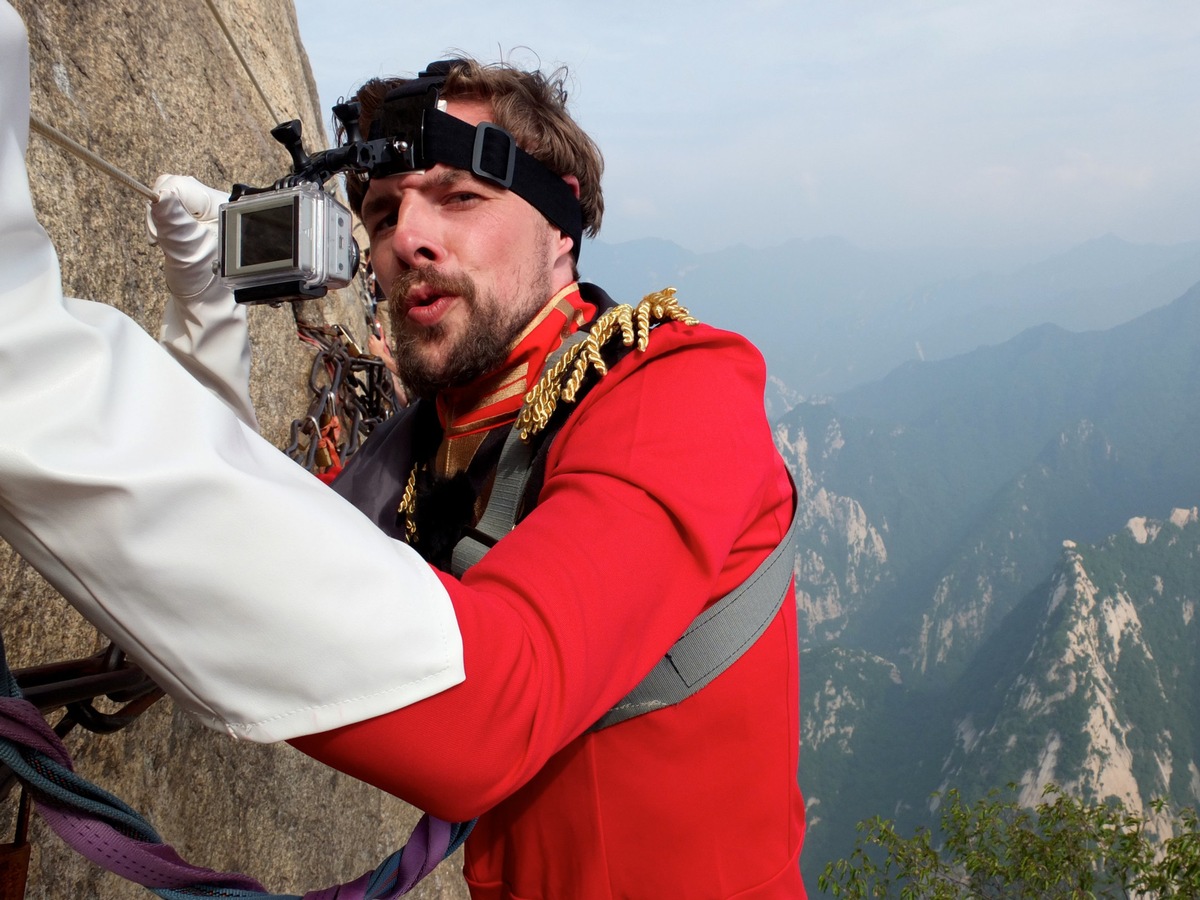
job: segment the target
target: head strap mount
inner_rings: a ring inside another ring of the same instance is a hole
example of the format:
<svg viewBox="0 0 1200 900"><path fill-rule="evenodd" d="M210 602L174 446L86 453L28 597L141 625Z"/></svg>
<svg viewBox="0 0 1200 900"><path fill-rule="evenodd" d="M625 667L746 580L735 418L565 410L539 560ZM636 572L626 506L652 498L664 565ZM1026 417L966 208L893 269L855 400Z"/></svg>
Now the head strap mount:
<svg viewBox="0 0 1200 900"><path fill-rule="evenodd" d="M479 178L516 193L538 210L550 223L574 240L573 254L577 260L582 236L582 209L573 189L566 181L520 147L508 131L493 123L483 122L473 126L447 113L440 92L450 71L461 61L450 59L431 63L415 78L390 90L376 111L365 139L361 132L359 103L354 101L333 107L343 127L345 138L337 152L345 153L347 165L373 179L427 169L438 163L469 171Z"/></svg>

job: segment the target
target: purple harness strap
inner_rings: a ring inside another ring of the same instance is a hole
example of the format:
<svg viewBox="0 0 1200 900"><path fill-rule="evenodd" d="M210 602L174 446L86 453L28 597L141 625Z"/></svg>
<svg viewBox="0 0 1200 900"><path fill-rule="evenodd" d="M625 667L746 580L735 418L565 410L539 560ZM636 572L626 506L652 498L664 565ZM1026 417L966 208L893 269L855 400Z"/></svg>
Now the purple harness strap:
<svg viewBox="0 0 1200 900"><path fill-rule="evenodd" d="M417 824L406 846L375 870L345 884L310 892L301 897L268 893L256 880L239 874L221 872L189 864L161 840L141 840L135 834L158 837L144 820L114 797L75 775L69 753L37 709L23 698L0 695L0 736L17 754L4 753L10 764L25 763L17 773L35 794L37 812L66 844L97 865L148 888L169 900L189 896L218 896L243 900L390 900L409 891L463 841L470 826L457 826L425 814Z"/></svg>
<svg viewBox="0 0 1200 900"><path fill-rule="evenodd" d="M170 845L143 842L126 836L105 822L82 815L75 811L41 800L36 805L37 812L66 844L94 863L126 879L147 887L173 888L178 889L201 884L267 893L262 885L247 876L220 872L190 864L182 859Z"/></svg>
<svg viewBox="0 0 1200 900"><path fill-rule="evenodd" d="M14 697L0 696L0 736L22 746L45 755L65 768L73 769L71 758L62 742L46 722L37 708L27 701Z"/></svg>

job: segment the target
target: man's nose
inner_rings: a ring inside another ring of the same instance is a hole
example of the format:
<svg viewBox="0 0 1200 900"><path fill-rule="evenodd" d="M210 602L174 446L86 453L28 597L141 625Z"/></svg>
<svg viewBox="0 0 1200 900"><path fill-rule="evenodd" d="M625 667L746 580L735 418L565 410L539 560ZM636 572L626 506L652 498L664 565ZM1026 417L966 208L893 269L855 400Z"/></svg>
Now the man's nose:
<svg viewBox="0 0 1200 900"><path fill-rule="evenodd" d="M446 257L446 249L440 238L440 231L436 214L424 202L405 202L397 212L397 221L392 236L392 248L398 260L410 268L442 262Z"/></svg>

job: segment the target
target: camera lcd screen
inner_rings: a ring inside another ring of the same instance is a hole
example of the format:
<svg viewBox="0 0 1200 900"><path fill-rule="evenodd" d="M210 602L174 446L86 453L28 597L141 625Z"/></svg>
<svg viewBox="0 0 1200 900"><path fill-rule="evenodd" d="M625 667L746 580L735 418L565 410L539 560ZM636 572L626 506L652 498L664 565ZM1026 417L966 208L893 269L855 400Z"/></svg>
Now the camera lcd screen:
<svg viewBox="0 0 1200 900"><path fill-rule="evenodd" d="M240 240L239 266L243 267L264 266L274 263L287 266L295 265L295 242L298 229L296 201L284 205L263 208L243 213L239 218Z"/></svg>

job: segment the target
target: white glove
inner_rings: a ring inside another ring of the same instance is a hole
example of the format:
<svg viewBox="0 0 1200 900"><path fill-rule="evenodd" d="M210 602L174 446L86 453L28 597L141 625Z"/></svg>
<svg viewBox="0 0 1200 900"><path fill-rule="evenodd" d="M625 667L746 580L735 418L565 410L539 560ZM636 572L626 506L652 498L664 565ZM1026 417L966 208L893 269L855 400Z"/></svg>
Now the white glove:
<svg viewBox="0 0 1200 900"><path fill-rule="evenodd" d="M107 305L63 298L57 258L33 211L24 164L29 112L28 47L20 17L0 1L0 345L0 534L80 611L133 657L181 706L214 727L256 740L278 740L325 731L384 714L430 696L463 681L462 643L452 605L440 580L412 549L387 537L359 512L253 432L169 358L135 322Z"/></svg>
<svg viewBox="0 0 1200 900"><path fill-rule="evenodd" d="M166 306L159 341L195 378L225 401L245 423L258 431L258 423L250 400L249 385L251 360L245 307L235 302L216 274L219 206L229 197L188 176L162 175L153 186L160 196L147 212L146 224L151 242L159 245L164 254L164 271L171 296Z"/></svg>

